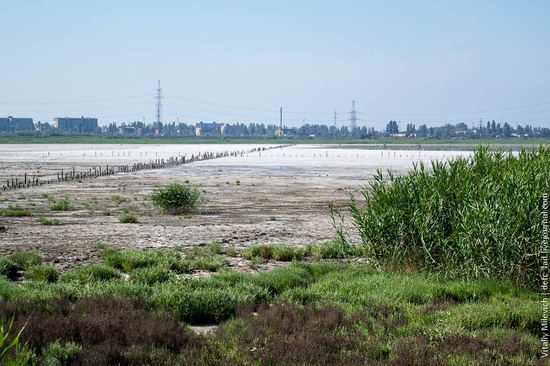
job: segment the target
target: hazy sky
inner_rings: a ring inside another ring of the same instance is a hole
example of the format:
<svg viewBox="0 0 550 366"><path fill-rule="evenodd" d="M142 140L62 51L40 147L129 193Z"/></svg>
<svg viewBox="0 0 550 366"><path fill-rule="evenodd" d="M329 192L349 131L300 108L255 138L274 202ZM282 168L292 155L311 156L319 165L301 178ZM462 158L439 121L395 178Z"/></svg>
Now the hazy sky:
<svg viewBox="0 0 550 366"><path fill-rule="evenodd" d="M164 96L163 121L199 122L278 122L278 108L283 106L286 125L318 122L333 123L334 110L338 112L338 125L347 124L352 100L356 100L360 126L381 128L390 118L406 123L440 124L444 121L473 123L481 118L550 126L550 0L367 1L228 1L51 0L2 1L0 28L0 116L25 116L48 122L56 116L97 116L101 123L141 120L152 121L155 115L155 89L160 78Z"/></svg>

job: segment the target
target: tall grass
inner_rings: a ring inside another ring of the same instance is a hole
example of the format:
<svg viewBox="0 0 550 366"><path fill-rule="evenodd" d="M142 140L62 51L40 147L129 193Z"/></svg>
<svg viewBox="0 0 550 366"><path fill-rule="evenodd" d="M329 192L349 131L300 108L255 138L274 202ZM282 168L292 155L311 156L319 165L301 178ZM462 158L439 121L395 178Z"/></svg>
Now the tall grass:
<svg viewBox="0 0 550 366"><path fill-rule="evenodd" d="M397 176L389 172L385 176L379 170L370 184L361 191L366 203L361 206L355 197L351 197L350 209L354 223L358 229L367 255L380 264L403 268L429 270L450 277L478 278L487 277L501 278L529 286L537 286L539 263L538 253L542 232L541 206L542 194L550 192L550 147L541 147L536 150L523 150L517 155L500 152L492 153L486 148L478 149L472 157L466 158L461 157L448 162L433 161L429 170L424 164L416 164L407 175Z"/></svg>
<svg viewBox="0 0 550 366"><path fill-rule="evenodd" d="M30 351L24 349L20 343L20 336L24 329L24 327L20 329L20 330L15 337L11 336L10 334L13 329L14 319L12 317L8 324L3 317L0 320L0 364L10 366L22 366L29 365L32 355Z"/></svg>

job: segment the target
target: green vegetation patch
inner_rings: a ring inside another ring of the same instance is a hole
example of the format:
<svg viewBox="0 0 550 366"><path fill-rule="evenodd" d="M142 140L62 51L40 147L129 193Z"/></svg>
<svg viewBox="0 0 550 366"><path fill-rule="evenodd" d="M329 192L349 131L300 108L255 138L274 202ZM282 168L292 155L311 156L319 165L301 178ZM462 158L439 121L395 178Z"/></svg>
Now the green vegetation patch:
<svg viewBox="0 0 550 366"><path fill-rule="evenodd" d="M40 216L39 219L39 223L42 225L50 226L55 225L59 225L62 223L57 219L48 219L43 216Z"/></svg>
<svg viewBox="0 0 550 366"><path fill-rule="evenodd" d="M3 209L0 209L0 217L20 217L31 216L31 212L25 209L18 205L8 205L8 207Z"/></svg>
<svg viewBox="0 0 550 366"><path fill-rule="evenodd" d="M56 211L68 211L72 208L71 207L69 200L66 198L58 200L53 200L51 206L51 210Z"/></svg>
<svg viewBox="0 0 550 366"><path fill-rule="evenodd" d="M34 252L30 251L20 251L12 253L8 258L15 263L22 269L28 269L29 267L38 265L42 263L42 259L40 255Z"/></svg>
<svg viewBox="0 0 550 366"><path fill-rule="evenodd" d="M122 223L138 223L138 220L136 216L130 213L123 213L119 218L119 222Z"/></svg>
<svg viewBox="0 0 550 366"><path fill-rule="evenodd" d="M185 214L193 212L196 208L201 194L199 189L189 184L173 183L167 186L155 189L151 195L152 202L164 212L168 214L175 215Z"/></svg>
<svg viewBox="0 0 550 366"><path fill-rule="evenodd" d="M15 330L27 324L22 340L35 352L36 359L85 364L199 364L222 365L228 362L241 365L288 364L326 365L403 364L412 359L427 364L497 364L535 365L539 360L538 336L542 311L537 293L509 284L488 280L452 280L436 275L392 273L366 265L329 261L306 263L295 260L290 265L254 274L238 272L222 267L208 277L197 277L187 274L191 260L220 257L226 250L218 242L204 247L174 250L119 250L104 247L101 263L73 269L60 276L59 282L55 282L53 272L42 265L30 266L24 273L25 282L15 283L6 278L0 279L0 316L15 316ZM179 322L195 324L223 323L218 331L206 336L195 336ZM7 258L2 258L7 263L20 266Z"/></svg>
<svg viewBox="0 0 550 366"><path fill-rule="evenodd" d="M25 280L30 280L32 281L54 283L58 281L59 273L55 267L47 265L36 265L29 268L24 272L24 276Z"/></svg>
<svg viewBox="0 0 550 366"><path fill-rule="evenodd" d="M480 278L487 277L507 280L535 288L539 280L539 259L536 255L542 233L542 222L540 215L542 195L550 191L550 147L541 147L537 150L524 150L517 154L478 150L473 157L466 158L460 157L448 162L433 161L430 168L418 163L407 175L397 176L389 172L386 176L379 171L372 183L363 189L364 206L352 197L351 208L354 224L358 229L368 258L380 264L393 268L431 271L452 278Z"/></svg>

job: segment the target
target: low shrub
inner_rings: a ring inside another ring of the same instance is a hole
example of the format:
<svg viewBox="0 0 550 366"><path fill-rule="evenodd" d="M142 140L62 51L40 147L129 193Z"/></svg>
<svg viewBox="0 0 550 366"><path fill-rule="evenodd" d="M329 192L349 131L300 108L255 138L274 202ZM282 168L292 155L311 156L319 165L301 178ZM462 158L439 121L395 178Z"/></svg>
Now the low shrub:
<svg viewBox="0 0 550 366"><path fill-rule="evenodd" d="M58 301L56 307L47 307L40 303L30 303L17 309L15 326L19 327L23 324L27 324L21 340L37 351L42 350L41 365L47 358L79 365L146 364L147 356L135 362L135 347L147 349L156 348L165 350L167 358L176 358L181 351L185 355L188 348L190 352L201 344L191 331L183 326L175 319L167 314L157 314L146 308L145 302L138 298L125 296L117 297L105 296L82 300L70 307L65 301ZM6 315L6 310L0 307L1 315ZM167 359L161 359L159 364L166 364Z"/></svg>
<svg viewBox="0 0 550 366"><path fill-rule="evenodd" d="M281 365L350 365L369 364L366 355L356 360L362 350L360 344L366 342L361 335L343 331L349 324L343 312L337 308L329 306L321 308L317 308L312 306L300 307L287 303L283 303L269 307L261 307L255 316L251 313L244 313L241 319L227 324L221 328L219 336L233 352L230 353L233 363L238 364Z"/></svg>
<svg viewBox="0 0 550 366"><path fill-rule="evenodd" d="M166 213L174 215L186 214L194 211L198 203L200 196L200 191L195 187L188 184L173 183L165 187L155 189L151 195L151 199L156 206Z"/></svg>

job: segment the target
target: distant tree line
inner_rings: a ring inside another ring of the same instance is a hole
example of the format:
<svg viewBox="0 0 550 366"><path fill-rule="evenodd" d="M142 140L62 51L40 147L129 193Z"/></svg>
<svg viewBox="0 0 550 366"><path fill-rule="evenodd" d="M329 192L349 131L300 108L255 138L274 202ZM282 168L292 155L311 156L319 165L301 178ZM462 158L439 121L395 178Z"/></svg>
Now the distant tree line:
<svg viewBox="0 0 550 366"><path fill-rule="evenodd" d="M544 127L534 127L528 124L524 125L518 124L514 127L508 122L498 123L493 120L479 123L469 127L466 123L449 124L433 127L427 127L426 123L418 125L409 123L402 127L396 120L392 120L387 123L385 130L377 130L373 127L357 127L352 129L344 125L340 126L321 124L305 124L299 127L283 127L282 132L277 124L254 123L246 124L241 123L229 124L204 123L190 124L178 122L156 123L146 123L139 121L119 123L112 122L105 126L97 134L107 136L151 136L186 137L199 136L198 129L204 130L200 136L219 137L270 137L283 136L291 138L340 138L373 139L393 137L398 138L410 138L437 139L459 138L470 139L485 138L538 137L550 137L550 128ZM47 122L39 122L33 124L33 128L23 130L0 128L0 134L5 135L9 134L24 135L32 134L53 135L69 135L78 133L60 131Z"/></svg>

